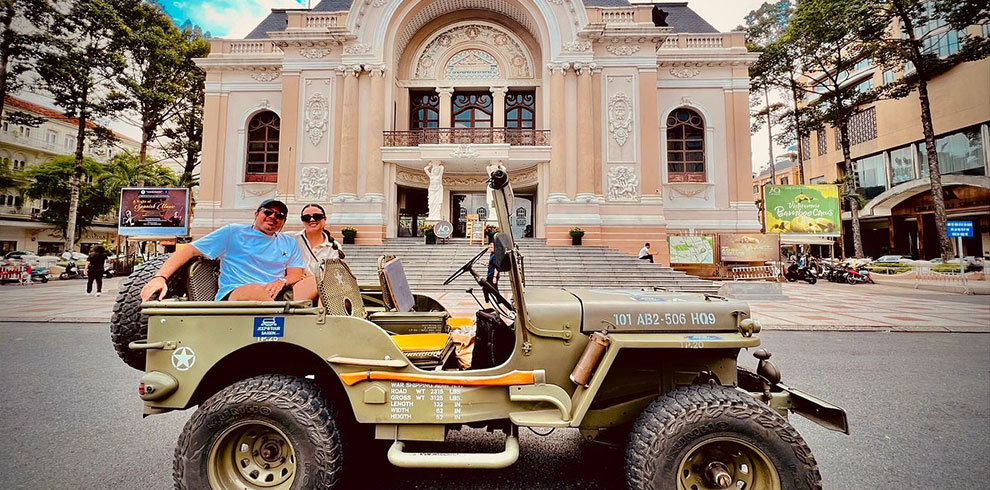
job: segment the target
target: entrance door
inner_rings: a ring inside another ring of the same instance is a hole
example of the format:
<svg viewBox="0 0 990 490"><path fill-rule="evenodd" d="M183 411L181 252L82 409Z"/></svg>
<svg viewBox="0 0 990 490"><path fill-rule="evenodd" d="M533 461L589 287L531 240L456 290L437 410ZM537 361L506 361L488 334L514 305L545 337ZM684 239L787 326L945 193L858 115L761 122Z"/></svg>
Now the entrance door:
<svg viewBox="0 0 990 490"><path fill-rule="evenodd" d="M478 214L481 220L489 219L489 211L486 193L456 193L452 195L451 214L454 227L453 237L466 238L466 215L471 214ZM510 208L510 222L514 238L529 238L534 236L533 210L534 194L517 194L513 204ZM496 219L493 215L490 219Z"/></svg>
<svg viewBox="0 0 990 490"><path fill-rule="evenodd" d="M409 188L399 186L397 194L398 202L398 216L397 237L413 237L422 236L422 228L428 215L428 193L426 189Z"/></svg>

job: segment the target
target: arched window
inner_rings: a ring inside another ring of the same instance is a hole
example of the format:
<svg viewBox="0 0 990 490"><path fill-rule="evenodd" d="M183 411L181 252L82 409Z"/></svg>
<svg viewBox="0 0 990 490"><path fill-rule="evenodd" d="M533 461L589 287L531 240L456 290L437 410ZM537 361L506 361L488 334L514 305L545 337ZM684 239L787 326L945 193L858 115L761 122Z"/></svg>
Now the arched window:
<svg viewBox="0 0 990 490"><path fill-rule="evenodd" d="M452 100L452 126L456 128L488 128L492 127L493 101L491 94L486 92L454 92Z"/></svg>
<svg viewBox="0 0 990 490"><path fill-rule="evenodd" d="M245 181L250 182L277 182L280 117L273 112L269 111L263 111L252 117L248 125L247 162Z"/></svg>
<svg viewBox="0 0 990 490"><path fill-rule="evenodd" d="M506 128L533 128L535 120L535 91L509 91L505 98L505 108L506 112L505 121Z"/></svg>
<svg viewBox="0 0 990 490"><path fill-rule="evenodd" d="M429 128L435 128L439 126L439 95L434 91L432 92L410 92L410 130Z"/></svg>
<svg viewBox="0 0 990 490"><path fill-rule="evenodd" d="M705 130L703 118L695 111L687 108L678 108L667 117L667 146L668 182L705 182Z"/></svg>

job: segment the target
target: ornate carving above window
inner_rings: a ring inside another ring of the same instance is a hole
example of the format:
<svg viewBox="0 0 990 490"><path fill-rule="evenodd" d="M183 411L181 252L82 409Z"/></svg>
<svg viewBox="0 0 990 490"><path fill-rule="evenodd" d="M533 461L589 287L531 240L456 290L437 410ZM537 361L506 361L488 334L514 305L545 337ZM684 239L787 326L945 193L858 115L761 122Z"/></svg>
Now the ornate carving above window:
<svg viewBox="0 0 990 490"><path fill-rule="evenodd" d="M498 79L500 74L500 70L497 62L490 54L484 51L475 49L463 51L454 55L448 62L444 72L444 78L447 80L483 80Z"/></svg>
<svg viewBox="0 0 990 490"><path fill-rule="evenodd" d="M413 79L438 79L451 76L450 67L455 69L454 76L467 78L450 78L456 80L488 79L503 76L514 78L532 78L531 60L521 41L512 34L495 25L471 23L457 25L439 33L432 38L418 55L413 73ZM489 46L491 52L471 48L471 44ZM487 71L479 70L484 62L488 63ZM495 65L495 74L493 77L491 65ZM497 59L504 60L504 64L496 63ZM457 54L450 58L452 52Z"/></svg>

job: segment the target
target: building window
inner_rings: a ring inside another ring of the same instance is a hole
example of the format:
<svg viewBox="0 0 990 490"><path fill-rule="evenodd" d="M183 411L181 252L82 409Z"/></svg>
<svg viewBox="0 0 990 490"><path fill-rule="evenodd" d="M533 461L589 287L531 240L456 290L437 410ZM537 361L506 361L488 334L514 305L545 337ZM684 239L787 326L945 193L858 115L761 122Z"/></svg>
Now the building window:
<svg viewBox="0 0 990 490"><path fill-rule="evenodd" d="M506 94L505 103L505 112L506 110L505 123L507 128L535 128L535 91L510 91Z"/></svg>
<svg viewBox="0 0 990 490"><path fill-rule="evenodd" d="M875 87L874 85L872 77L864 80L855 86L854 90L859 93L863 93Z"/></svg>
<svg viewBox="0 0 990 490"><path fill-rule="evenodd" d="M245 181L250 182L277 182L280 117L273 112L269 111L263 111L252 117L248 125L247 167Z"/></svg>
<svg viewBox="0 0 990 490"><path fill-rule="evenodd" d="M456 128L492 128L493 99L489 92L454 92L452 99L452 126Z"/></svg>
<svg viewBox="0 0 990 490"><path fill-rule="evenodd" d="M810 179L809 183L813 185L818 184L822 184L826 183L824 174L821 176L817 176Z"/></svg>
<svg viewBox="0 0 990 490"><path fill-rule="evenodd" d="M705 165L704 136L705 132L704 121L698 113L688 108L680 108L673 111L668 117L666 123L668 174L668 182L705 182Z"/></svg>
<svg viewBox="0 0 990 490"><path fill-rule="evenodd" d="M941 174L985 175L985 163L980 128L972 128L937 138L936 146ZM927 178L930 174L928 166L928 157L925 145L921 142L919 149L922 176Z"/></svg>
<svg viewBox="0 0 990 490"><path fill-rule="evenodd" d="M915 169L912 146L909 146L889 151L892 179L891 184L895 185L915 179Z"/></svg>
<svg viewBox="0 0 990 490"><path fill-rule="evenodd" d="M410 129L414 130L426 128L435 128L439 126L439 95L435 92L412 91L410 94Z"/></svg>
<svg viewBox="0 0 990 490"><path fill-rule="evenodd" d="M886 190L886 171L883 154L879 154L853 161L853 166L856 184L861 194L869 200Z"/></svg>
<svg viewBox="0 0 990 490"><path fill-rule="evenodd" d="M959 31L953 30L949 30L939 34L933 35L922 39L922 52L925 54L936 54L939 58L944 58L959 51Z"/></svg>
<svg viewBox="0 0 990 490"><path fill-rule="evenodd" d="M53 146L55 145L57 141L57 137L58 133L56 131L52 130L48 130L46 136L46 143Z"/></svg>
<svg viewBox="0 0 990 490"><path fill-rule="evenodd" d="M850 144L851 146L875 139L877 136L876 111L874 106L853 115L849 120L847 127L848 128ZM835 129L836 145L837 149L841 148L841 141L839 137L838 129Z"/></svg>
<svg viewBox="0 0 990 490"><path fill-rule="evenodd" d="M8 122L3 122L2 125L2 131L5 133L9 132L9 126Z"/></svg>
<svg viewBox="0 0 990 490"><path fill-rule="evenodd" d="M22 132L23 136L29 138L31 135L31 128L29 127L22 127Z"/></svg>
<svg viewBox="0 0 990 490"><path fill-rule="evenodd" d="M800 150L804 159L811 159L811 150L810 133L801 137L801 143Z"/></svg>
<svg viewBox="0 0 990 490"><path fill-rule="evenodd" d="M883 81L885 85L892 83L895 79L895 73L893 69L887 69L889 70L884 70L883 75Z"/></svg>
<svg viewBox="0 0 990 490"><path fill-rule="evenodd" d="M754 195L759 193L759 185L754 184L753 189L753 193Z"/></svg>
<svg viewBox="0 0 990 490"><path fill-rule="evenodd" d="M789 178L786 176L784 176L780 178L780 185L788 185L789 183Z"/></svg>
<svg viewBox="0 0 990 490"><path fill-rule="evenodd" d="M15 251L17 248L17 241L12 241L4 240L0 242L0 254L4 255L11 252Z"/></svg>
<svg viewBox="0 0 990 490"><path fill-rule="evenodd" d="M817 150L819 156L823 155L827 153L827 138L825 130L816 130Z"/></svg>
<svg viewBox="0 0 990 490"><path fill-rule="evenodd" d="M74 138L70 135L66 135L64 139L64 148L67 149L71 149L73 146L74 142Z"/></svg>

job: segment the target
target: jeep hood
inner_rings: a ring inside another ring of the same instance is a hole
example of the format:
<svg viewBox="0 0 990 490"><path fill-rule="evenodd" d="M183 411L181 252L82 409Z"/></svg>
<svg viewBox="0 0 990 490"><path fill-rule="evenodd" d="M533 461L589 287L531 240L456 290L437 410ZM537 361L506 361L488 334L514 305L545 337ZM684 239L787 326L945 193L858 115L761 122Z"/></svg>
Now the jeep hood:
<svg viewBox="0 0 990 490"><path fill-rule="evenodd" d="M606 330L612 332L732 332L738 331L737 322L749 317L750 309L746 302L695 293L667 292L630 289L619 290L607 289L576 289L567 288L567 292L579 301L581 308L581 330L585 333Z"/></svg>

